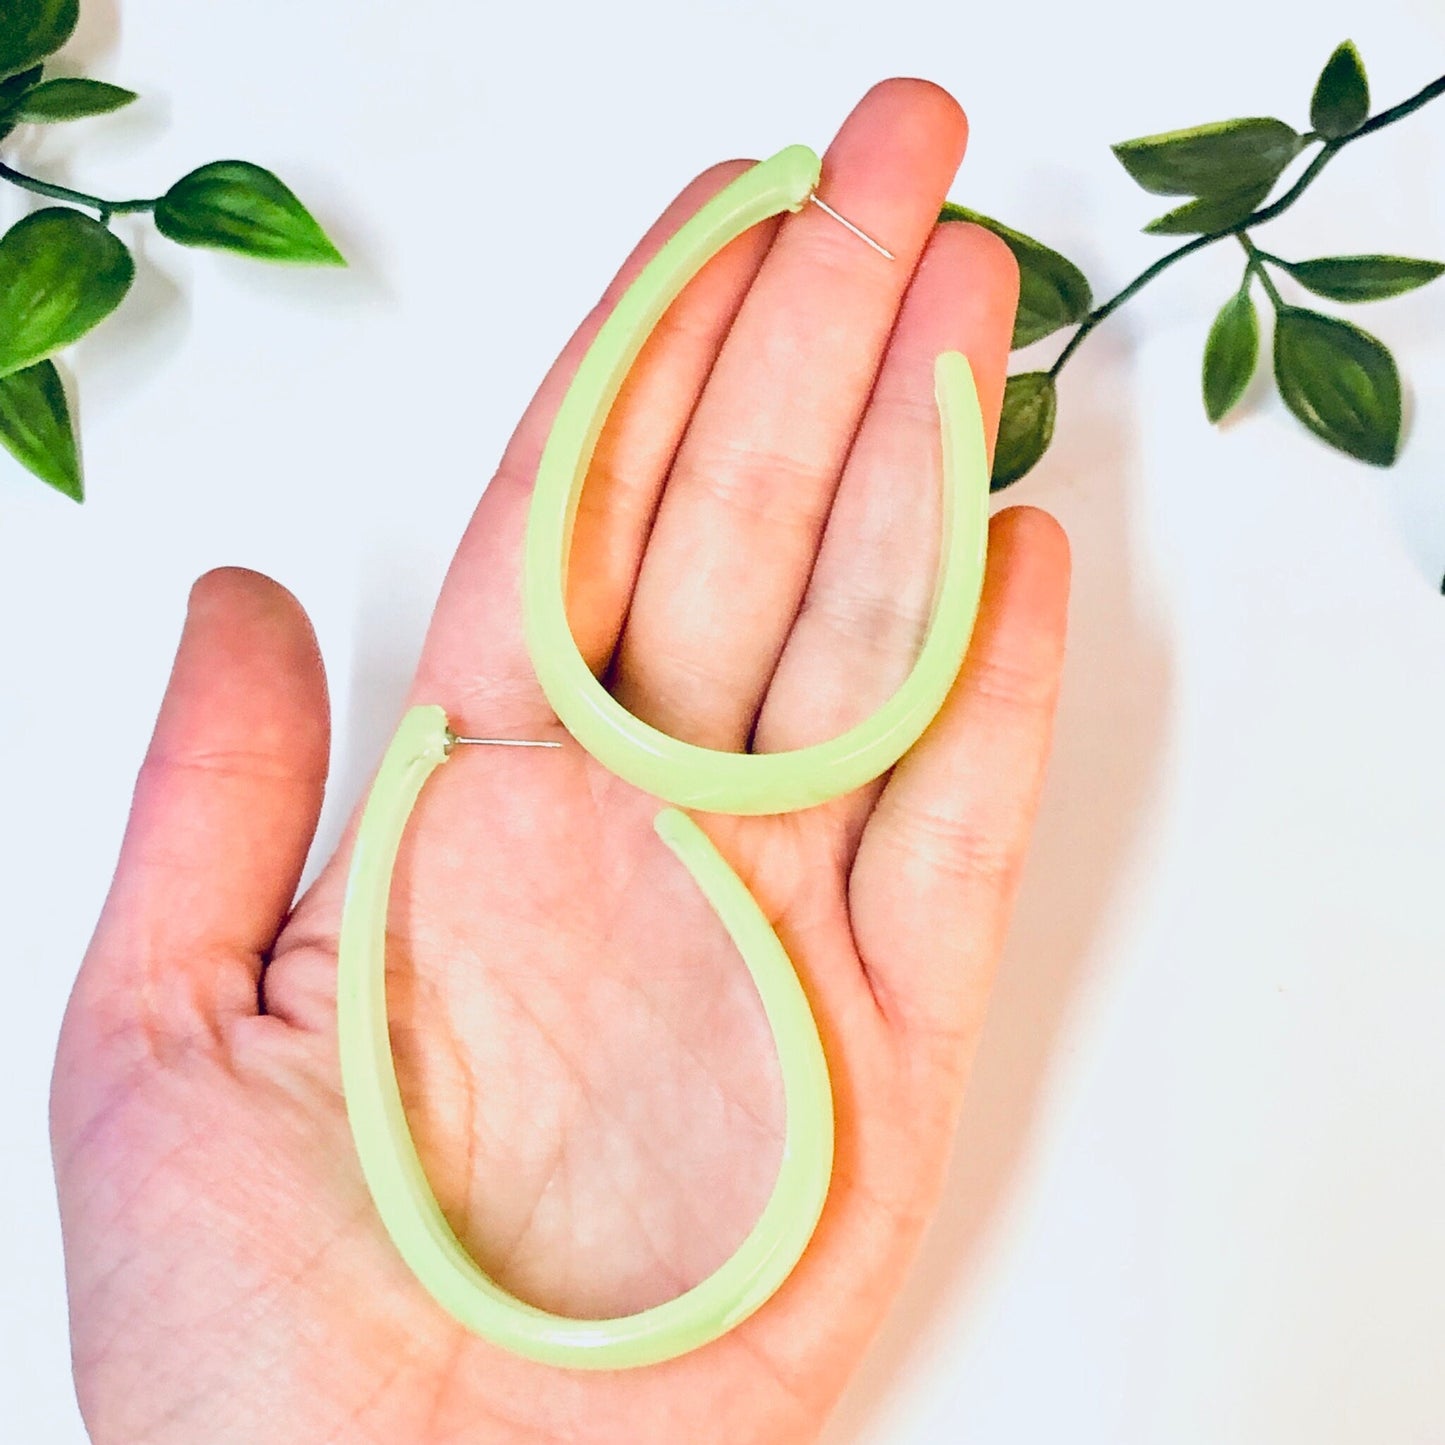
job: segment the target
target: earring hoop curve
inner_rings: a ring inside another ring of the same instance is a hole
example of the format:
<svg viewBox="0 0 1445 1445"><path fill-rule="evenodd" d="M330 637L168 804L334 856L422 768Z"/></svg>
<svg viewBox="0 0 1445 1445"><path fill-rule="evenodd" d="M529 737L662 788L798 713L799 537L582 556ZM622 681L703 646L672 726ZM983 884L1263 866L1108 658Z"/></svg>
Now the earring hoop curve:
<svg viewBox="0 0 1445 1445"><path fill-rule="evenodd" d="M739 1249L720 1268L678 1297L630 1316L592 1320L556 1315L518 1299L489 1278L457 1239L430 1187L405 1116L389 1037L385 981L386 921L393 870L402 835L421 789L456 741L441 707L421 705L406 712L377 772L361 817L348 873L338 952L338 1045L348 1121L366 1182L383 1223L407 1265L440 1305L473 1332L523 1357L572 1368L625 1368L664 1361L710 1342L746 1319L777 1290L801 1257L820 1216L833 1169L834 1114L826 1060L805 992L781 943L749 891L698 826L674 807L659 811L653 826L700 887L740 952L758 991L776 1045L787 1118L782 1159L770 1198ZM562 403L540 465L525 543L523 595L527 645L536 674L559 719L584 749L615 774L669 802L738 814L783 812L808 807L862 785L895 763L936 715L963 661L981 590L987 522L988 470L982 419L971 369L961 353L945 352L934 365L943 454L943 530L929 631L905 684L870 719L827 743L779 754L732 754L690 746L649 727L617 705L580 658L565 617L565 577L580 491L606 416L634 359L666 307L711 256L753 223L807 204L822 168L816 154L794 145L740 175L679 229L633 282L592 342Z"/></svg>
<svg viewBox="0 0 1445 1445"><path fill-rule="evenodd" d="M972 368L962 352L944 351L935 361L934 384L941 425L943 497L940 550L928 632L907 678L889 700L865 720L826 742L782 752L755 754L708 749L673 738L629 713L594 676L576 645L565 613L565 581L581 492L602 428L632 364L668 305L711 257L756 222L805 205L820 176L821 161L809 148L795 144L744 172L699 209L653 256L599 329L562 400L540 460L526 531L523 586L525 637L536 675L557 717L582 746L613 773L673 805L736 815L791 812L849 793L886 771L913 745L938 712L962 664L980 598L986 551L989 473L985 434Z"/></svg>
<svg viewBox="0 0 1445 1445"><path fill-rule="evenodd" d="M762 1003L778 1051L786 1124L781 1163L770 1198L738 1250L710 1276L672 1300L628 1316L588 1321L550 1313L517 1299L489 1278L469 1255L448 1224L427 1179L404 1112L388 1031L385 979L386 920L392 872L404 828L425 780L447 759L450 734L442 708L424 704L407 711L381 763L362 815L350 865L339 946L338 1034L343 1090L353 1138L372 1199L400 1255L439 1304L469 1329L511 1352L546 1363L577 1368L625 1368L667 1360L715 1339L754 1312L786 1279L814 1231L831 1179L834 1133L832 1098L826 1061L808 1002L787 954L752 895L699 827L677 809L663 809L654 820L655 830L696 881L744 959Z"/></svg>

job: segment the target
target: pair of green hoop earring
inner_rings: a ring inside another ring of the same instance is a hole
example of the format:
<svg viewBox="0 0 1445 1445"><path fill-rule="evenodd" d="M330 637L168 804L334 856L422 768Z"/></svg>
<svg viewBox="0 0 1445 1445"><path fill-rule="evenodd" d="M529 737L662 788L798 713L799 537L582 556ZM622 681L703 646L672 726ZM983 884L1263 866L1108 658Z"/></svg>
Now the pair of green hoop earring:
<svg viewBox="0 0 1445 1445"><path fill-rule="evenodd" d="M579 1320L535 1308L498 1286L470 1257L445 1219L428 1182L405 1117L389 1039L385 984L385 932L392 872L404 828L421 789L457 741L440 706L417 706L407 712L387 750L363 811L348 875L339 945L338 1026L341 1073L349 1122L364 1176L383 1224L406 1263L439 1304L473 1332L518 1355L562 1367L618 1369L660 1362L709 1343L748 1317L775 1292L797 1263L820 1217L831 1179L835 1122L827 1064L809 1004L786 952L749 891L682 807L732 814L783 813L814 806L860 787L895 764L936 716L962 664L976 615L984 570L989 472L983 423L971 368L962 353L944 352L934 364L943 460L942 535L929 629L909 675L896 694L867 720L823 744L774 754L734 754L705 749L672 738L630 714L603 688L577 649L565 615L565 582L579 498L600 433L630 367L667 307L711 257L753 224L809 202L822 164L806 146L791 146L736 177L672 236L632 283L590 345L559 408L539 465L527 526L523 578L526 643L538 680L557 717L575 741L612 773L673 805L656 814L655 829L696 882L734 941L757 989L777 1048L787 1122L782 1158L770 1200L736 1253L708 1277L672 1300L625 1317Z"/></svg>

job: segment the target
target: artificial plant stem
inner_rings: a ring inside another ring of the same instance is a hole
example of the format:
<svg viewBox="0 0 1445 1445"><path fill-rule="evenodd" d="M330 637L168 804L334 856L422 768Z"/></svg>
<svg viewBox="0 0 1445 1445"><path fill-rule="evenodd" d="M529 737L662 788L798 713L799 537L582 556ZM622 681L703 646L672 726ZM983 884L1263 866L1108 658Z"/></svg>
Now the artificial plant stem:
<svg viewBox="0 0 1445 1445"><path fill-rule="evenodd" d="M1104 320L1159 274L1178 261L1218 239L1217 235L1208 234L1199 236L1156 261L1114 296L1087 316L1081 323L1049 371L1050 377L1056 377L1083 339Z"/></svg>
<svg viewBox="0 0 1445 1445"><path fill-rule="evenodd" d="M27 175L0 161L0 177L21 188L51 199L59 200L96 210L104 221L112 214L153 211L157 203L156 199L138 199L111 201Z"/></svg>
<svg viewBox="0 0 1445 1445"><path fill-rule="evenodd" d="M1369 120L1345 139L1352 140L1394 123L1445 93L1445 75L1442 75L1413 96Z"/></svg>
<svg viewBox="0 0 1445 1445"><path fill-rule="evenodd" d="M1166 269L1187 256L1231 234L1242 234L1245 228L1257 226L1275 218L1294 203L1313 182L1330 159L1348 144L1397 122L1445 93L1445 76L1441 76L1404 101L1376 115L1350 134L1324 143L1295 183L1276 201L1244 218L1234 226L1198 236L1156 261L1114 296L1086 316L1048 372L1049 377L1055 378L1086 336L1115 310ZM1276 305L1282 304L1278 293L1260 265L1254 265Z"/></svg>
<svg viewBox="0 0 1445 1445"><path fill-rule="evenodd" d="M1235 233L1248 258L1247 273L1252 272L1259 277L1276 310L1283 309L1286 304L1272 279L1267 273L1263 263L1266 253L1261 252L1246 233L1242 231Z"/></svg>

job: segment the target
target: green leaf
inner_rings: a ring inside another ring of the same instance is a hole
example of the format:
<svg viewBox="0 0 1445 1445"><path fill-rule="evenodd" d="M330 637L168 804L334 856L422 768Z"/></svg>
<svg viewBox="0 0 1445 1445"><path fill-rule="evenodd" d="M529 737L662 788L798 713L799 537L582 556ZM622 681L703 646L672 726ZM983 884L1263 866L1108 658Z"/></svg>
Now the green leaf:
<svg viewBox="0 0 1445 1445"><path fill-rule="evenodd" d="M1227 121L1148 136L1116 144L1111 148L1134 180L1148 192L1166 195L1217 196L1231 194L1263 184L1268 188L1306 143L1302 137L1281 120L1257 117Z"/></svg>
<svg viewBox="0 0 1445 1445"><path fill-rule="evenodd" d="M55 366L47 360L0 378L0 444L4 445L26 469L57 490L78 502L83 501L83 487L75 440L64 390Z"/></svg>
<svg viewBox="0 0 1445 1445"><path fill-rule="evenodd" d="M1217 315L1208 335L1204 354L1202 383L1206 413L1211 423L1216 423L1239 401L1257 365L1259 337L1258 315L1246 285L1226 302Z"/></svg>
<svg viewBox="0 0 1445 1445"><path fill-rule="evenodd" d="M119 305L134 278L134 264L125 246L102 224L76 210L52 206L27 215L0 239L0 376L20 370L80 338Z"/></svg>
<svg viewBox="0 0 1445 1445"><path fill-rule="evenodd" d="M0 81L0 140L15 128L15 122L10 112L12 104L28 90L39 82L43 74L43 65L38 64L28 69Z"/></svg>
<svg viewBox="0 0 1445 1445"><path fill-rule="evenodd" d="M1390 466L1397 455L1402 418L1400 381L1392 354L1378 339L1350 323L1302 308L1286 307L1278 310L1274 339L1274 371L1284 402L1305 426L1333 447L1374 465Z"/></svg>
<svg viewBox="0 0 1445 1445"><path fill-rule="evenodd" d="M5 110L17 98L40 82L44 68L43 64L38 64L0 81L0 110Z"/></svg>
<svg viewBox="0 0 1445 1445"><path fill-rule="evenodd" d="M1332 54L1321 73L1312 97L1310 114L1312 128L1327 139L1336 139L1351 134L1363 124L1369 114L1369 87L1363 63L1352 41L1344 41Z"/></svg>
<svg viewBox="0 0 1445 1445"><path fill-rule="evenodd" d="M1149 234L1192 234L1227 230L1244 222L1265 199L1273 185L1272 180L1244 190L1211 197L1203 197L1187 202L1150 222L1142 229Z"/></svg>
<svg viewBox="0 0 1445 1445"><path fill-rule="evenodd" d="M79 0L0 0L0 77L9 76L27 69L53 53L69 38L77 23Z"/></svg>
<svg viewBox="0 0 1445 1445"><path fill-rule="evenodd" d="M991 490L1000 491L1025 475L1040 459L1051 441L1056 416L1056 391L1054 381L1046 371L1012 374L1006 382L991 480Z"/></svg>
<svg viewBox="0 0 1445 1445"><path fill-rule="evenodd" d="M1093 305L1090 283L1077 266L1044 244L993 219L951 202L945 202L940 214L940 221L961 220L982 226L1001 238L1010 248L1019 266L1020 292L1011 345L1016 350L1086 317Z"/></svg>
<svg viewBox="0 0 1445 1445"><path fill-rule="evenodd" d="M254 257L307 264L346 265L345 260L297 197L273 173L243 161L219 161L203 166L182 178L159 200L154 214L157 227L164 235L183 245L222 248Z"/></svg>
<svg viewBox="0 0 1445 1445"><path fill-rule="evenodd" d="M28 123L48 123L65 121L112 112L132 102L137 98L134 92L110 84L82 78L58 78L41 83L23 95L11 111L11 119Z"/></svg>
<svg viewBox="0 0 1445 1445"><path fill-rule="evenodd" d="M1341 302L1360 302L1390 298L1426 284L1445 272L1445 263L1387 255L1357 255L1321 258L1299 262L1281 262L1282 267L1303 286L1316 294Z"/></svg>

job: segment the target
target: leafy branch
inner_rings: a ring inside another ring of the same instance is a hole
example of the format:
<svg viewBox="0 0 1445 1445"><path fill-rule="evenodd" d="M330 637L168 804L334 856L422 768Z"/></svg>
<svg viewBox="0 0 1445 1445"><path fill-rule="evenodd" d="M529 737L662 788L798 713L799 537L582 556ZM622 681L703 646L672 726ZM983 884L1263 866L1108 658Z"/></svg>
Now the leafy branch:
<svg viewBox="0 0 1445 1445"><path fill-rule="evenodd" d="M1393 465L1398 452L1402 416L1400 379L1393 357L1381 341L1353 323L1287 302L1269 268L1316 295L1346 304L1377 300L1411 291L1445 272L1442 262L1379 254L1336 256L1292 262L1259 247L1251 233L1292 207L1344 147L1398 122L1445 93L1445 75L1371 118L1365 68L1352 41L1335 49L1314 87L1307 134L1271 116L1236 119L1124 141L1111 149L1137 184L1153 194L1190 198L1143 227L1147 233L1193 237L1157 260L1097 308L1087 279L1077 266L1042 243L963 206L946 203L940 219L974 221L1007 242L1020 265L1020 299L1012 344L1016 350L1073 324L1077 327L1050 368L1014 374L1007 379L992 479L995 491L1011 485L1032 470L1052 441L1057 411L1057 377L1088 335L1167 268L1231 235L1243 248L1245 263L1240 285L1214 318L1204 349L1202 387L1206 417L1216 423L1237 404L1258 366L1259 321L1251 290L1258 280L1274 311L1273 365L1276 384L1289 410L1322 441L1356 458L1381 466ZM1294 183L1273 203L1267 199L1289 164L1316 143L1319 147Z"/></svg>
<svg viewBox="0 0 1445 1445"><path fill-rule="evenodd" d="M150 214L159 233L181 245L224 249L253 257L304 264L345 265L344 258L295 195L273 173L243 160L214 161L188 173L157 198L110 200L28 175L0 158L0 180L60 204L30 212L0 237L0 441L30 472L78 503L84 496L79 456L65 390L51 357L93 329L120 305L134 280L134 263L127 247L109 228L112 217L128 213ZM0 0L0 145L20 125L46 125L114 112L136 100L135 92L88 78L44 78L45 61L68 40L78 20L78 0Z"/></svg>

